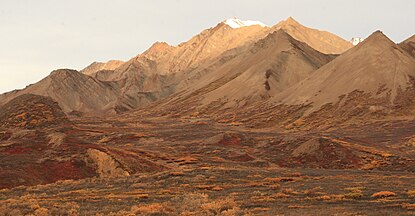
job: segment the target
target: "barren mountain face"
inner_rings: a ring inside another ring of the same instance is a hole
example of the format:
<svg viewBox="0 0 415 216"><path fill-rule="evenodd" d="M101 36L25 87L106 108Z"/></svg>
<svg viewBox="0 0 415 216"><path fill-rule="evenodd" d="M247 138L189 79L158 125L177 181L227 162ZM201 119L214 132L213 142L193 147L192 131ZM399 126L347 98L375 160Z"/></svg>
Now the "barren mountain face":
<svg viewBox="0 0 415 216"><path fill-rule="evenodd" d="M191 38L189 41L182 43L175 47L164 48L163 52L157 52L159 55L154 55L153 49L158 48L157 44L152 47L142 55L142 58L147 58L156 62L157 64L159 73L174 73L187 70L198 67L226 51L248 43L252 43L267 35L269 28L264 26L256 25L248 26L244 26L237 28L233 28L227 24L225 21L212 28L203 31L199 34Z"/></svg>
<svg viewBox="0 0 415 216"><path fill-rule="evenodd" d="M191 76L181 83L179 92L166 99L161 101L166 103L156 106L162 109L173 110L182 107L190 108L195 107L202 109L208 108L214 104L221 104L215 108L217 110L242 107L250 103L258 101L263 101L273 97L312 74L315 70L332 60L334 56L325 55L313 49L306 44L296 40L281 29L270 34L266 37L254 43L226 53L217 60L207 67L203 67L191 72Z"/></svg>
<svg viewBox="0 0 415 216"><path fill-rule="evenodd" d="M340 54L351 48L352 44L345 40L329 32L316 30L316 29L309 28L302 25L292 18L291 17L281 22L272 27L272 30L276 30L281 29L285 31L293 37L298 40L306 43L313 48L323 53L330 54Z"/></svg>

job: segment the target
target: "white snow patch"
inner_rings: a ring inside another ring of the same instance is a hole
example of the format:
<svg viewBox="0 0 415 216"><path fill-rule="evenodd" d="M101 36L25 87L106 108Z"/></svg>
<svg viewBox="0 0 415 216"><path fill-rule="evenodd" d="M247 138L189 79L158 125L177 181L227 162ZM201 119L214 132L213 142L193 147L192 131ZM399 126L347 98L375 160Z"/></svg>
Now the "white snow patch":
<svg viewBox="0 0 415 216"><path fill-rule="evenodd" d="M355 37L351 39L350 42L351 43L355 46L361 42L365 41L364 40L364 39L359 37Z"/></svg>
<svg viewBox="0 0 415 216"><path fill-rule="evenodd" d="M248 26L259 25L263 27L264 27L268 26L263 23L258 21L255 21L250 20L242 21L242 20L235 18L231 18L233 19L228 19L224 21L224 23L232 28L239 28Z"/></svg>

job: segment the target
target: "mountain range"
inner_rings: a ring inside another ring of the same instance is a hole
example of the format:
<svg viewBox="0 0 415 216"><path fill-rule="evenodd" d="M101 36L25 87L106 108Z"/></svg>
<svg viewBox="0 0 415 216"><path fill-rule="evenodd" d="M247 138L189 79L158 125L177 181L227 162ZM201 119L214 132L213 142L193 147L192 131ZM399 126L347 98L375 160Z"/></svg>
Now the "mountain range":
<svg viewBox="0 0 415 216"><path fill-rule="evenodd" d="M163 115L188 115L196 112L222 119L230 115L248 122L250 118L243 119L243 113L254 113L259 108L269 107L268 114L275 111L270 107L283 106L285 111L297 106L303 107L300 113L295 112L285 116L296 116L287 122L305 118L312 113L329 109L340 116L352 113L357 107L347 107L351 104L358 105L361 114L411 115L408 101L402 102L404 98L410 98L415 65L414 55L414 36L397 45L381 32L377 31L356 46L331 33L306 27L290 17L271 27L257 21L243 21L236 18L226 20L209 29L203 31L187 41L175 46L162 42L156 42L149 49L125 62L114 60L103 63L95 62L80 71L65 69L56 70L42 80L21 90L17 90L0 95L0 105L6 103L19 95L34 94L50 97L59 103L65 113L72 115L104 115L121 113L141 108L148 109Z"/></svg>

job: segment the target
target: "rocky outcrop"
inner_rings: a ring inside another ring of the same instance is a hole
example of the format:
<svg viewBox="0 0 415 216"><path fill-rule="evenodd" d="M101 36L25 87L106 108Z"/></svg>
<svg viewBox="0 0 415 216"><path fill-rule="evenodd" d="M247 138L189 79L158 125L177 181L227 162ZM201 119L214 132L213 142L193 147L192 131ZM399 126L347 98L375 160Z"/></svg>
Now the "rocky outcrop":
<svg viewBox="0 0 415 216"><path fill-rule="evenodd" d="M120 164L116 160L106 153L102 151L95 149L87 149L87 154L89 158L93 163L96 169L96 173L101 177L118 177L129 176L129 173L122 168Z"/></svg>

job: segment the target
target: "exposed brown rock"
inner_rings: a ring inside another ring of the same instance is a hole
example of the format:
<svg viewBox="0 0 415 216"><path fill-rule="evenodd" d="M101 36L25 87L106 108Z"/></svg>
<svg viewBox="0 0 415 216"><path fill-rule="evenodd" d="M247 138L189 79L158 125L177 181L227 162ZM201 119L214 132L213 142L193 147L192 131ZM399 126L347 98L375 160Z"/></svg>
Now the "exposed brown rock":
<svg viewBox="0 0 415 216"><path fill-rule="evenodd" d="M116 160L106 153L96 149L88 149L87 152L88 155L95 165L96 167L96 171L100 177L118 177L129 176L129 173L121 168L119 163Z"/></svg>

